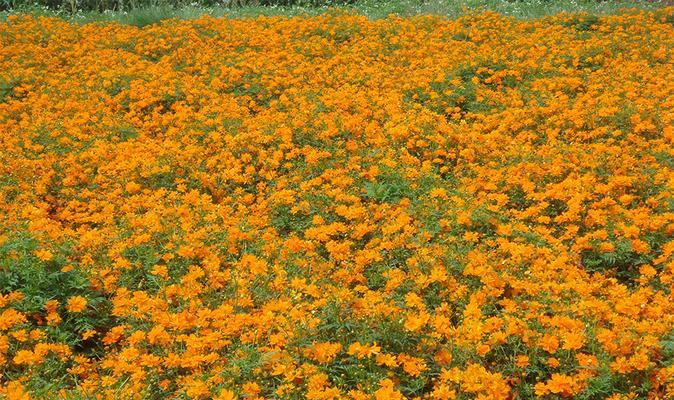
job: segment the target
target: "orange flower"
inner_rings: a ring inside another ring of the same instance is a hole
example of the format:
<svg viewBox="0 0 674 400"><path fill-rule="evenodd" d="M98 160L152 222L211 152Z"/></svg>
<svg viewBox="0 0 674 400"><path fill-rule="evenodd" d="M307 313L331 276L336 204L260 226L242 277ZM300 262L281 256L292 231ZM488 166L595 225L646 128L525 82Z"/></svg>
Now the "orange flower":
<svg viewBox="0 0 674 400"><path fill-rule="evenodd" d="M87 301L84 297L80 296L74 296L70 298L69 298L67 302L66 308L69 312L73 313L77 313L81 312L85 310L87 306Z"/></svg>
<svg viewBox="0 0 674 400"><path fill-rule="evenodd" d="M574 378L566 375L558 374L552 374L551 378L547 382L543 383L542 382L535 385L536 394L539 396L544 396L549 393L560 395L564 397L570 397L577 393L581 386L576 382Z"/></svg>
<svg viewBox="0 0 674 400"><path fill-rule="evenodd" d="M307 354L320 363L325 364L331 362L342 349L342 345L339 343L324 342L315 344L309 349L308 348Z"/></svg>
<svg viewBox="0 0 674 400"><path fill-rule="evenodd" d="M348 350L348 354L357 356L357 358L362 359L368 357L375 356L379 354L382 349L375 343L371 345L362 345L361 343L357 342L350 345Z"/></svg>
<svg viewBox="0 0 674 400"><path fill-rule="evenodd" d="M92 337L96 335L98 333L94 330L88 330L82 333L82 338L83 340L87 340Z"/></svg>
<svg viewBox="0 0 674 400"><path fill-rule="evenodd" d="M378 365L383 365L392 368L399 366L397 360L395 356L390 354L378 354L375 358L376 361Z"/></svg>
<svg viewBox="0 0 674 400"><path fill-rule="evenodd" d="M539 344L541 348L547 352L551 354L557 353L556 352L559 346L559 341L556 337L552 335L546 334L539 340Z"/></svg>
<svg viewBox="0 0 674 400"><path fill-rule="evenodd" d="M577 350L583 347L584 343L584 339L583 335L576 333L569 332L569 333L562 334L563 344L562 348L565 350Z"/></svg>
<svg viewBox="0 0 674 400"><path fill-rule="evenodd" d="M528 365L529 367L529 357L528 357L525 355L518 355L516 359L516 366L520 368L526 368Z"/></svg>
<svg viewBox="0 0 674 400"><path fill-rule="evenodd" d="M45 261L49 261L53 259L53 255L49 250L45 249L40 249L35 251L35 254L40 260Z"/></svg>
<svg viewBox="0 0 674 400"><path fill-rule="evenodd" d="M404 398L402 394L394 388L393 382L389 379L385 379L379 382L380 388L375 392L375 396L376 400L401 400Z"/></svg>
<svg viewBox="0 0 674 400"><path fill-rule="evenodd" d="M237 397L233 391L226 389L224 389L220 391L220 393L214 398L217 400L235 400L238 398Z"/></svg>
<svg viewBox="0 0 674 400"><path fill-rule="evenodd" d="M453 358L452 354L448 349L444 348L443 348L437 352L434 357L435 360L439 365L446 366L450 364Z"/></svg>
<svg viewBox="0 0 674 400"><path fill-rule="evenodd" d="M57 18L11 15L0 22L0 281L10 286L0 294L0 362L12 371L0 387L0 396L30 395L34 382L50 378L59 397L136 398L155 385L160 397L222 398L397 399L411 380L423 381L428 398L506 399L519 396L522 385L532 385L538 396L573 398L605 369L624 387L643 388L643 398L673 397L674 371L663 362L663 347L674 329L671 290L674 284L674 216L670 210L674 189L670 160L674 158L674 37L671 33L672 7L589 16L578 12L537 19L508 18L493 12L472 13L453 19L427 15L372 20L348 11L332 11L314 16L171 20L140 29L122 24L75 24ZM378 386L370 380L373 371L384 374ZM45 359L50 368L36 368Z"/></svg>

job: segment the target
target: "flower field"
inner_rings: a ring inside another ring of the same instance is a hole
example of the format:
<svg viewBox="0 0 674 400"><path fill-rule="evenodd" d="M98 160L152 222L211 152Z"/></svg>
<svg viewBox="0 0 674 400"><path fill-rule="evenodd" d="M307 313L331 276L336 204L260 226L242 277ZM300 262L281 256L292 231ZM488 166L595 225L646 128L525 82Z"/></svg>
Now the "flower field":
<svg viewBox="0 0 674 400"><path fill-rule="evenodd" d="M617 15L564 14L524 21L489 12L471 14L452 20L428 16L374 20L339 10L312 17L172 20L141 28L112 23L72 24L56 18L12 16L0 24L0 397L86 399L587 399L674 399L674 7L651 11L625 11Z"/></svg>

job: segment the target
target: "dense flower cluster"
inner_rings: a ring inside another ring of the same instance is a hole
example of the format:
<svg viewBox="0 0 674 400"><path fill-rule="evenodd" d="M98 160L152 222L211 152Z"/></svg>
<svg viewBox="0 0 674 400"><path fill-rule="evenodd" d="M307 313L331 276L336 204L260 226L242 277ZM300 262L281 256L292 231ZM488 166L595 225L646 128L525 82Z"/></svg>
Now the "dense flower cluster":
<svg viewBox="0 0 674 400"><path fill-rule="evenodd" d="M485 12L451 20L427 16L373 20L339 11L313 17L281 18L171 20L142 29L110 23L78 25L50 18L11 17L0 26L0 392L10 398L371 399L674 399L674 8L599 17L580 14L521 21Z"/></svg>

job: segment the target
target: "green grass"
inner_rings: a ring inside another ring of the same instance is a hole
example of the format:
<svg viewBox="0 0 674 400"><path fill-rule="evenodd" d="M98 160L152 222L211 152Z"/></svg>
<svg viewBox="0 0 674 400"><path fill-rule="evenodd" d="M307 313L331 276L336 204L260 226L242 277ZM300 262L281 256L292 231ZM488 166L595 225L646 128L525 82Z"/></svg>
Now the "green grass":
<svg viewBox="0 0 674 400"><path fill-rule="evenodd" d="M454 18L474 10L489 10L518 18L535 18L565 12L585 12L598 15L607 14L614 14L628 8L651 9L666 6L661 1L639 0L618 0L614 1L568 0L395 0L391 1L369 0L359 0L351 4L347 3L338 7L354 11L373 19L384 18L392 14L402 16L429 14ZM215 17L242 18L261 16L283 16L314 15L326 12L331 7L311 5L271 6L249 5L235 5L201 6L194 4L175 7L166 3L157 3L151 6L144 6L126 11L107 10L102 12L80 10L74 13L70 12L69 3L64 1L63 6L55 9L37 5L22 5L0 13L0 20L4 20L10 14L28 14L60 17L73 22L85 23L100 21L116 21L120 23L141 26L149 25L169 18L194 19L206 14Z"/></svg>

